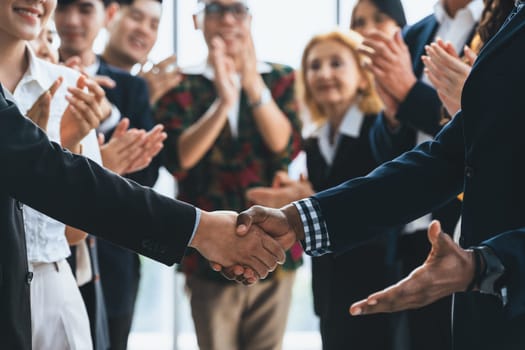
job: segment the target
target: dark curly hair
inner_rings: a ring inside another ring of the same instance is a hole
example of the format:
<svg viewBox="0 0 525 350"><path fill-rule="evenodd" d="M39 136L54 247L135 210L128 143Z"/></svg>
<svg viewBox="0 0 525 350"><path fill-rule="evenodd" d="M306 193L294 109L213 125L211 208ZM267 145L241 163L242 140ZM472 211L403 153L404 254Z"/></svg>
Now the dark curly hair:
<svg viewBox="0 0 525 350"><path fill-rule="evenodd" d="M480 37L482 45L486 43L495 35L502 25L514 6L514 0L484 0L485 5L480 22L478 26L477 31Z"/></svg>

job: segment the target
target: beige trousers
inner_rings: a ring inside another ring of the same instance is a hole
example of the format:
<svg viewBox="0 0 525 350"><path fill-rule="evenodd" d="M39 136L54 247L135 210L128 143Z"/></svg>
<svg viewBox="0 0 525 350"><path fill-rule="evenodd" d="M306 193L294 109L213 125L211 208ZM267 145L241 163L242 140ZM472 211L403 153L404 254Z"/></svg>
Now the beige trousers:
<svg viewBox="0 0 525 350"><path fill-rule="evenodd" d="M32 350L93 350L89 321L85 306L70 267L67 261L63 260L55 263L43 263L33 264L33 278L30 289L31 293L32 339Z"/></svg>
<svg viewBox="0 0 525 350"><path fill-rule="evenodd" d="M291 294L295 276L295 270L280 273L278 278L260 282L250 287L238 284L223 284L192 276L188 277L186 283L189 292L191 308L199 346L201 350L281 350L291 299Z"/></svg>

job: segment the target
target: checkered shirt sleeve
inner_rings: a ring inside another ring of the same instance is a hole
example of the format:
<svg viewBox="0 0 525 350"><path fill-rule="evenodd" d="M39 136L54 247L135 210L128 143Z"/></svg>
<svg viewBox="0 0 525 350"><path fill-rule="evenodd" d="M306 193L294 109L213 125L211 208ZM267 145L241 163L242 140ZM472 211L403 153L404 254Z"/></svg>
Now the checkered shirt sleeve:
<svg viewBox="0 0 525 350"><path fill-rule="evenodd" d="M319 256L331 252L330 245L330 240L326 224L322 216L321 210L318 201L313 198L292 202L299 212L301 220L304 226L305 238L304 242L302 242L304 250L308 255L315 256Z"/></svg>

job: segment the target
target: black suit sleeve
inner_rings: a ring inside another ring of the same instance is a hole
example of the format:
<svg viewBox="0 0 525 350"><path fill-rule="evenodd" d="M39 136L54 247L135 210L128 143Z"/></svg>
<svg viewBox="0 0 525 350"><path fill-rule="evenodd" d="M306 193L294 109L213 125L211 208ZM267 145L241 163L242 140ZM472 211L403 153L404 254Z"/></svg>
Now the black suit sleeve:
<svg viewBox="0 0 525 350"><path fill-rule="evenodd" d="M396 117L400 122L405 123L414 129L422 131L427 134L432 135L436 135L442 127L440 123L441 119L441 108L442 104L434 88L418 80L409 92L406 98L400 105Z"/></svg>
<svg viewBox="0 0 525 350"><path fill-rule="evenodd" d="M522 227L496 236L489 240L482 243L491 247L502 263L505 267L505 273L502 278L501 285L507 287L508 299L508 303L505 309L510 319L511 318L522 315L525 311L525 295L523 292L523 287L525 284L525 254L522 253L525 251L525 228Z"/></svg>
<svg viewBox="0 0 525 350"><path fill-rule="evenodd" d="M16 106L12 105L0 111L0 162L4 169L0 173L1 191L42 212L67 224L97 235L166 264L172 264L180 261L193 231L196 214L195 208L187 204L167 198L107 171L93 162L83 157L74 155L64 150L58 145L49 141L45 133L20 114Z"/></svg>
<svg viewBox="0 0 525 350"><path fill-rule="evenodd" d="M370 142L373 156L378 163L382 163L390 160L413 148L416 142L416 134L415 130L403 124L399 126L398 130L392 131L389 128L382 111L377 117L369 132Z"/></svg>
<svg viewBox="0 0 525 350"><path fill-rule="evenodd" d="M460 113L440 132L435 140L422 144L413 150L377 168L365 177L351 180L331 189L313 195L320 203L322 214L326 222L333 249L337 251L360 243L370 238L369 232L407 223L441 206L462 191L463 187L464 160L463 119Z"/></svg>

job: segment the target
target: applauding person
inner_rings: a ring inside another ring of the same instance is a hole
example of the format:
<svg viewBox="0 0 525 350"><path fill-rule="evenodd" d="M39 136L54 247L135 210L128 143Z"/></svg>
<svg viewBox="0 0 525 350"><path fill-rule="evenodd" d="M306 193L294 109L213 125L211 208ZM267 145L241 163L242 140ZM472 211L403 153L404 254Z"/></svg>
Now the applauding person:
<svg viewBox="0 0 525 350"><path fill-rule="evenodd" d="M300 81L304 87L304 101L319 128L304 142L309 180L292 181L279 172L275 188L256 188L247 192L248 198L258 204L279 207L291 201L303 198L353 178L365 175L378 165L372 154L369 133L382 104L373 87L373 78L363 67L363 56L357 52L362 39L355 31L345 35L337 31L316 36L309 41L303 53ZM312 280L314 299L314 310L319 317L323 348L327 350L345 348L350 344L359 349L395 349L406 329L398 315L381 315L360 319L352 318L348 313L349 300L357 300L382 286L401 277L394 273L395 242L398 230L383 229L382 236L343 254L327 254L312 261ZM383 336L376 337L377 332Z"/></svg>
<svg viewBox="0 0 525 350"><path fill-rule="evenodd" d="M300 148L300 128L294 95L294 72L290 67L258 61L250 31L251 15L245 1L221 0L217 1L203 1L194 18L198 28L202 29L209 51L207 61L196 67L186 69L180 84L162 97L157 104L155 119L165 125L168 136L164 150L164 164L178 179L180 198L210 210L217 209L242 210L250 205L244 194L251 187L269 185L276 171L285 169ZM254 288L237 285L220 277L210 269L208 262L194 252L184 259L182 268L185 273L199 346L204 349L280 349L285 329L295 269L301 262L301 251L289 257L286 265Z"/></svg>

